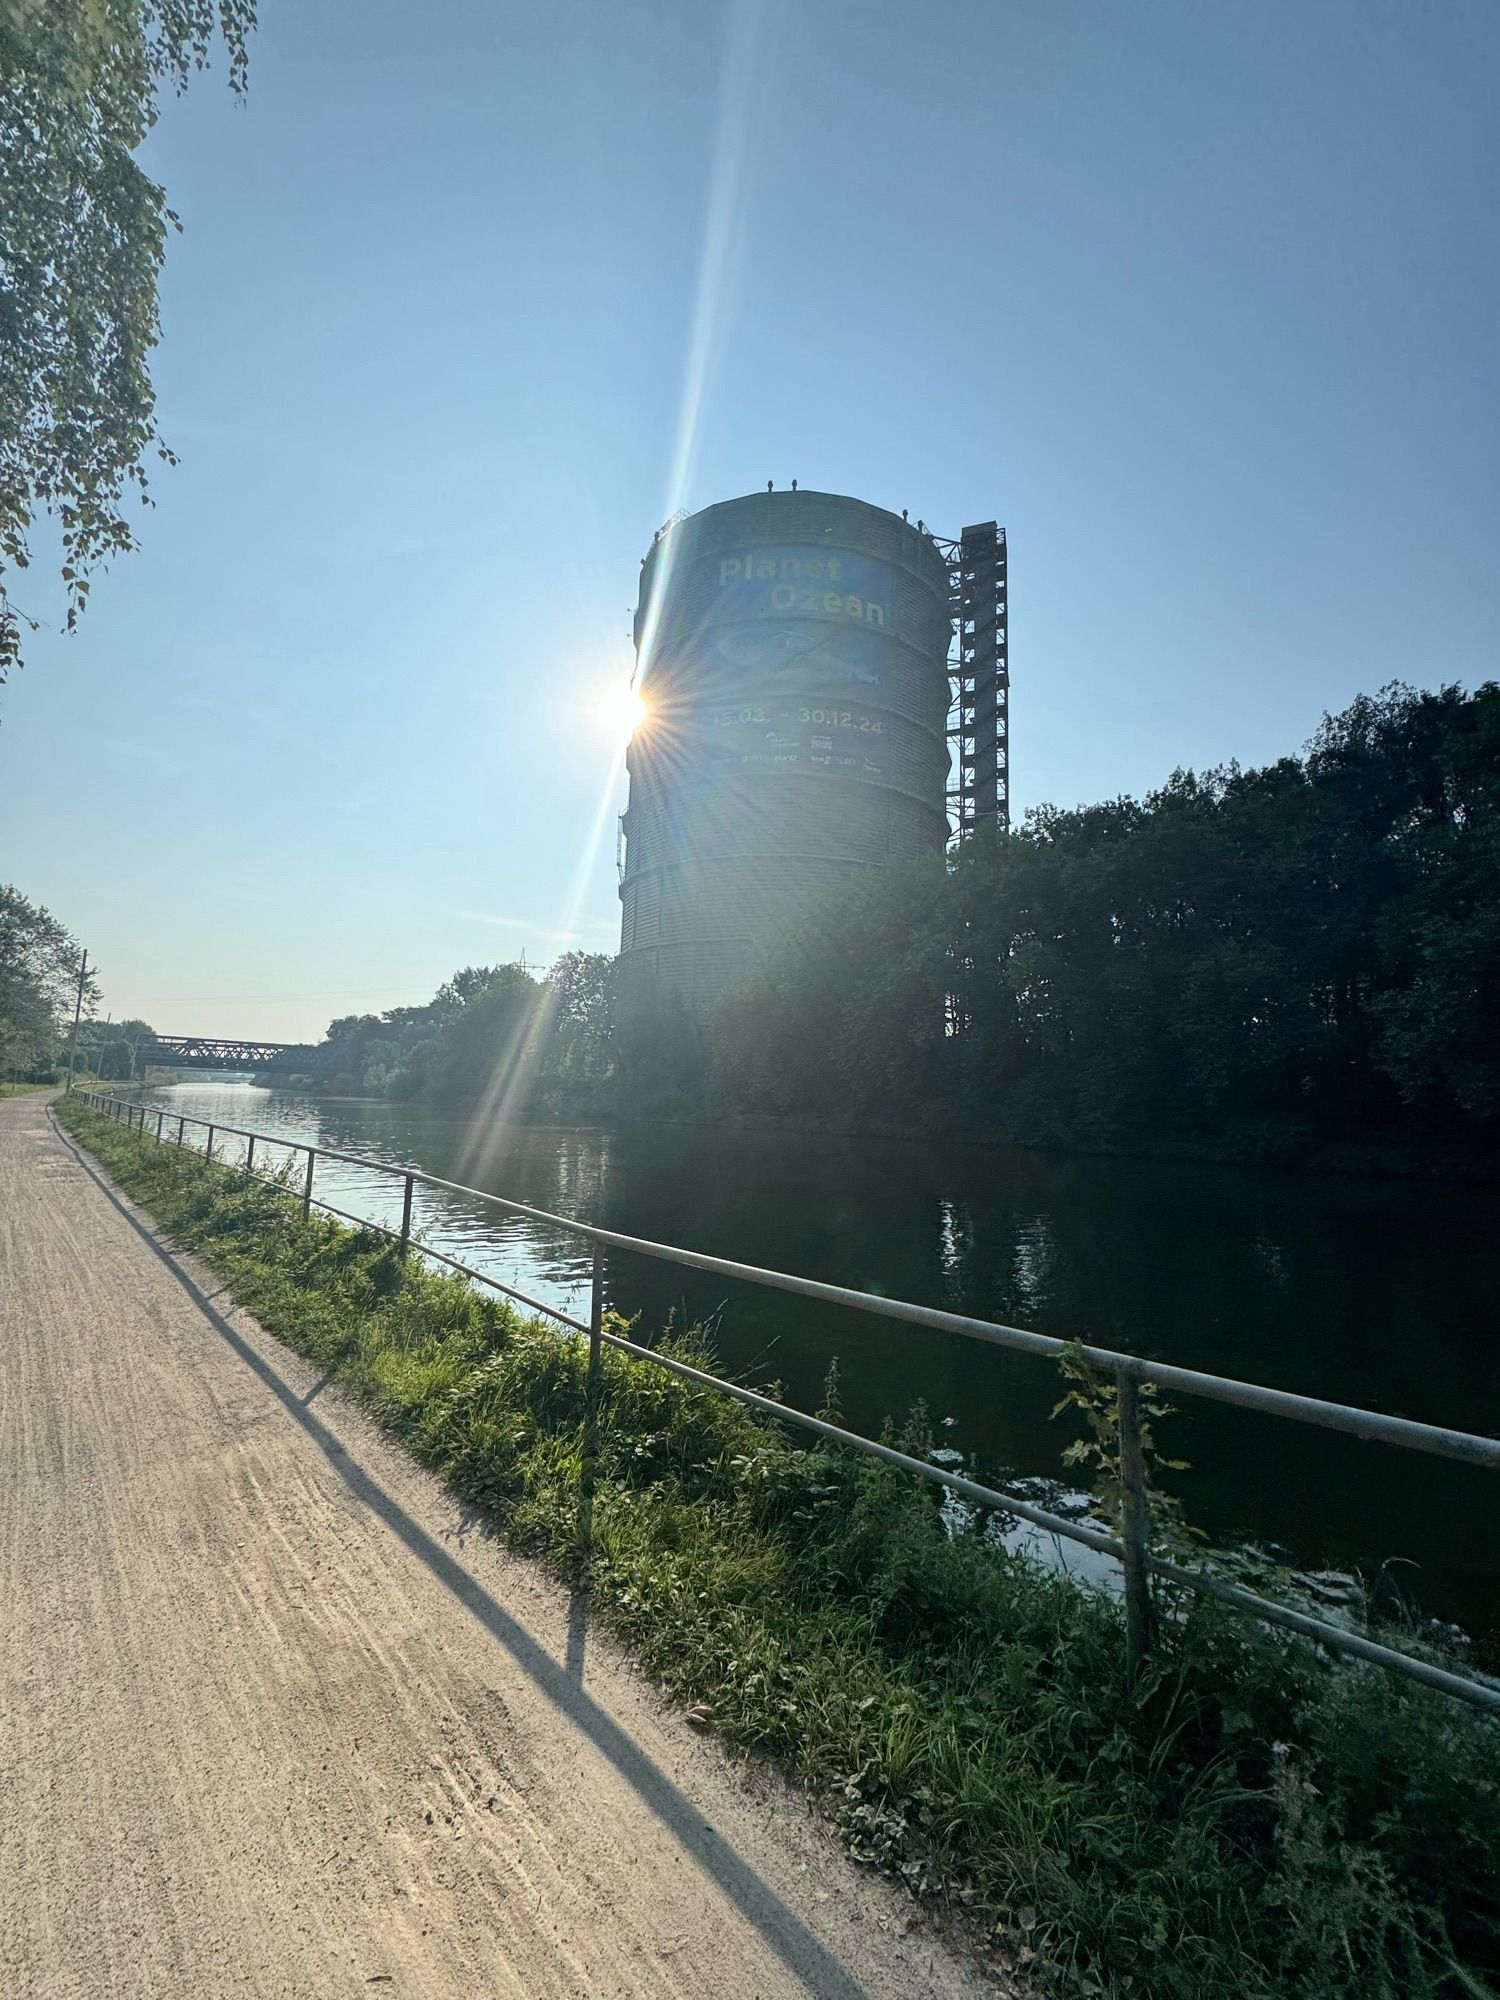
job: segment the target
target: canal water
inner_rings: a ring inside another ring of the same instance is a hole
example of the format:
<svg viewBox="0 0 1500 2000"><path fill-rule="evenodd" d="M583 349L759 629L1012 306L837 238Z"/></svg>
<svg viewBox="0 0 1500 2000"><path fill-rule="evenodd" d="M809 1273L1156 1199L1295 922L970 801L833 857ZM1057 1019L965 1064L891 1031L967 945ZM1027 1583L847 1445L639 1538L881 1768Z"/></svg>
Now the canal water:
<svg viewBox="0 0 1500 2000"><path fill-rule="evenodd" d="M1493 1189L885 1141L658 1127L593 1130L494 1126L463 1115L377 1101L320 1100L207 1078L148 1092L170 1109L419 1169L616 1230L1280 1387L1481 1432L1500 1433L1500 1236ZM1302 1567L1379 1572L1428 1614L1462 1623L1492 1660L1500 1647L1495 1475L1181 1397L1176 1414L1157 1427L1164 1451L1191 1464L1172 1481L1191 1522L1213 1534L1279 1544ZM634 1258L611 1258L611 1301L652 1335L669 1320L713 1320L717 1350L730 1371L756 1382L780 1381L788 1400L816 1409L830 1362L837 1356L846 1420L867 1432L925 1402L941 1444L973 1460L982 1477L1066 1478L1060 1455L1077 1427L1050 1415L1063 1387L1047 1362ZM418 1189L416 1227L431 1244L586 1318L590 1251L563 1233L500 1215L466 1198ZM400 1188L358 1167L318 1163L319 1197L370 1220L400 1223Z"/></svg>

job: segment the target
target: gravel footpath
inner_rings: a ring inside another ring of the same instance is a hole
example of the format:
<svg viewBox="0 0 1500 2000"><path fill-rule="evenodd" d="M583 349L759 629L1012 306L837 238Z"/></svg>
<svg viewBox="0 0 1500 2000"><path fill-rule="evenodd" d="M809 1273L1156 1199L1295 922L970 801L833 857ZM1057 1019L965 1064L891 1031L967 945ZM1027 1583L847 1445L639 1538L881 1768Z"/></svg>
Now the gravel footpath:
<svg viewBox="0 0 1500 2000"><path fill-rule="evenodd" d="M215 2000L222 1994L317 2000L391 1992L423 2000L673 1995L688 2000L975 2000L995 1993L893 1885L855 1867L789 1788L696 1734L560 1585L483 1534L454 1499L332 1386L235 1306L204 1266L172 1249L58 1134L39 1096L0 1101L0 1989L8 2000Z"/></svg>

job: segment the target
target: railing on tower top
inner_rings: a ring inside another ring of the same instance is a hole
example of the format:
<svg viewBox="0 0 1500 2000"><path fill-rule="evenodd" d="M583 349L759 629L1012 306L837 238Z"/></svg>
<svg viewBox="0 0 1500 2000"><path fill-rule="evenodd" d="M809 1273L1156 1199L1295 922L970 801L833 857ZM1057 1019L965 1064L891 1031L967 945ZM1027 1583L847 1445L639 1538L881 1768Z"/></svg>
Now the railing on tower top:
<svg viewBox="0 0 1500 2000"><path fill-rule="evenodd" d="M162 1106L82 1091L85 1102L113 1118L163 1142L172 1126L179 1146L190 1126L206 1132L202 1151L211 1159L219 1134L247 1141L242 1171L299 1199L304 1219L315 1208L362 1228L375 1231L590 1338L593 1357L603 1344L718 1391L826 1439L882 1459L981 1506L1002 1512L1119 1561L1124 1569L1128 1670L1133 1680L1150 1646L1152 1576L1229 1604L1245 1614L1423 1682L1449 1695L1500 1714L1500 1684L1461 1675L1152 1552L1137 1395L1145 1384L1499 1472L1500 1440L1185 1368L739 1262L598 1227L422 1172L276 1135L185 1116ZM1053 1360L1071 1353L1114 1378L1121 1443L1122 1526L1119 1536L1073 1521L668 1356L608 1329L602 1311L606 1250L620 1251ZM585 1321L417 1240L413 1233L413 1200L418 1185L457 1195L579 1237L594 1247L590 1317ZM316 1162L322 1158L387 1176L402 1184L402 1221L399 1231L313 1197ZM301 1190L253 1168L256 1144L307 1157Z"/></svg>

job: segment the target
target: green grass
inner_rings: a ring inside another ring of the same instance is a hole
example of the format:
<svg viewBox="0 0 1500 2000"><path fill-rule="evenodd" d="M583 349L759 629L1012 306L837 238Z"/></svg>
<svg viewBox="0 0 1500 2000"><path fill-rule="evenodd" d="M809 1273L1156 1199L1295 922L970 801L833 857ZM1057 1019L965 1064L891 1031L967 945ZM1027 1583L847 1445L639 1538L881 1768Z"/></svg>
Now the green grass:
<svg viewBox="0 0 1500 2000"><path fill-rule="evenodd" d="M0 1082L0 1099L23 1094L28 1094L50 1090L56 1087L54 1083Z"/></svg>
<svg viewBox="0 0 1500 2000"><path fill-rule="evenodd" d="M600 1382L592 1549L584 1565L578 1535L586 1363L580 1343L400 1254L386 1239L314 1217L243 1175L130 1134L73 1100L60 1115L176 1240L200 1254L267 1327L336 1376L462 1496L490 1510L513 1544L576 1578L585 1565L594 1603L670 1690L711 1706L714 1728L731 1743L771 1758L813 1793L860 1857L902 1876L917 1895L965 1906L999 1958L1049 1993L1189 2000L1449 2000L1490 1993L1500 1960L1500 1728L1421 1687L1263 1631L1200 1599L1172 1607L1159 1664L1134 1699L1124 1692L1122 1623L1115 1603L971 1535L946 1534L931 1489L857 1453L801 1447L742 1405L607 1350ZM676 1351L701 1361L706 1351L690 1337ZM905 1435L922 1449L920 1412Z"/></svg>

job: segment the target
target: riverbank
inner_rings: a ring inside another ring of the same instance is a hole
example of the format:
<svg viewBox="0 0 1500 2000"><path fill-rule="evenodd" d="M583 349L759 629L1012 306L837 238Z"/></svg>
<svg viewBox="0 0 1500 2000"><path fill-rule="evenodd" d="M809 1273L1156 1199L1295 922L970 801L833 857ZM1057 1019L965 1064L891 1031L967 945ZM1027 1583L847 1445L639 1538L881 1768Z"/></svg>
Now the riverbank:
<svg viewBox="0 0 1500 2000"><path fill-rule="evenodd" d="M971 1147L983 1151L1022 1150L1057 1159L1143 1160L1247 1167L1265 1171L1377 1180L1444 1181L1481 1185L1500 1183L1500 1159L1491 1140L1418 1137L1381 1131L1336 1137L1280 1119L1226 1119L1212 1131L1155 1134L1132 1141L1120 1138L1041 1140L1012 1132L960 1128L938 1114L852 1119L835 1115L760 1114L709 1107L687 1098L665 1104L625 1099L613 1091L592 1105L572 1105L565 1116L532 1104L526 1114L530 1122L563 1131L640 1127L695 1132L711 1129L738 1136L919 1141L931 1145ZM367 1104L394 1103L410 1110L459 1115L480 1113L484 1094L466 1098L391 1097L386 1091L323 1093L315 1077L251 1079L258 1087L316 1100ZM151 1082L173 1082L169 1072Z"/></svg>
<svg viewBox="0 0 1500 2000"><path fill-rule="evenodd" d="M1237 1996L1456 1996L1499 1967L1500 1733L1422 1690L1269 1638L1201 1602L1185 1609L1159 1670L1135 1701L1123 1692L1121 1618L1112 1602L967 1535L949 1538L929 1497L884 1467L835 1452L802 1450L740 1407L608 1354L603 1379L589 1580L595 1600L661 1679L731 1743L771 1755L815 1794L858 1854L900 1874L918 1894L964 1905L1002 1956L1054 1991L1182 2000ZM575 1571L584 1372L578 1343L400 1259L385 1241L314 1219L242 1175L128 1134L72 1102L62 1116L173 1236L202 1255L260 1321L339 1378L464 1497L491 1511L512 1543Z"/></svg>
<svg viewBox="0 0 1500 2000"><path fill-rule="evenodd" d="M1042 1142L1012 1134L957 1129L936 1118L852 1121L726 1112L716 1116L684 1107L679 1113L600 1115L600 1126L637 1124L692 1131L710 1129L740 1136L900 1140L989 1151L1027 1151L1058 1160L1128 1160L1249 1167L1270 1172L1388 1180L1447 1181L1484 1185L1500 1181L1500 1159L1490 1146L1374 1138L1328 1138L1281 1126L1246 1125L1209 1134L1180 1134L1138 1142Z"/></svg>

